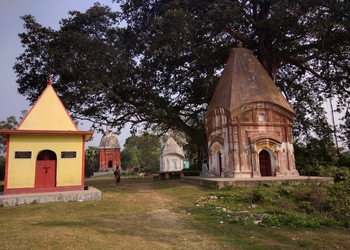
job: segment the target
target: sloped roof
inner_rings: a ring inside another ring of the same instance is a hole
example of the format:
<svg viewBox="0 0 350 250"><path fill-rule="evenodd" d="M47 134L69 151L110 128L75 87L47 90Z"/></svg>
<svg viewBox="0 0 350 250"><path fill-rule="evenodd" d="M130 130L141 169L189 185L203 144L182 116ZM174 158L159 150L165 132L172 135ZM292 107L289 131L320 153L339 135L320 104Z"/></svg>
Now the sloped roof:
<svg viewBox="0 0 350 250"><path fill-rule="evenodd" d="M16 129L17 130L0 130L0 135L4 136L11 135L46 135L79 135L84 136L84 140L87 141L91 138L94 132L93 130L87 131L83 131L79 130L71 118L52 86L52 79L50 78L47 86L43 92Z"/></svg>
<svg viewBox="0 0 350 250"><path fill-rule="evenodd" d="M209 115L212 110L218 107L222 107L229 112L232 112L238 109L245 104L257 102L268 102L276 104L294 114L294 111L291 106L282 94L266 71L255 56L253 54L251 50L243 48L235 48L231 50L228 60L217 85L213 96L208 108L206 115Z"/></svg>
<svg viewBox="0 0 350 250"><path fill-rule="evenodd" d="M183 151L175 141L171 136L163 146L161 150L161 157L163 157L167 155L174 154L180 155L180 156L184 157L184 155Z"/></svg>
<svg viewBox="0 0 350 250"><path fill-rule="evenodd" d="M106 132L101 139L99 146L100 149L116 149L120 148L119 142L116 134L110 130Z"/></svg>
<svg viewBox="0 0 350 250"><path fill-rule="evenodd" d="M37 130L74 131L78 131L77 127L71 118L66 109L57 95L50 82L45 89L36 102L32 107L18 127L17 130Z"/></svg>

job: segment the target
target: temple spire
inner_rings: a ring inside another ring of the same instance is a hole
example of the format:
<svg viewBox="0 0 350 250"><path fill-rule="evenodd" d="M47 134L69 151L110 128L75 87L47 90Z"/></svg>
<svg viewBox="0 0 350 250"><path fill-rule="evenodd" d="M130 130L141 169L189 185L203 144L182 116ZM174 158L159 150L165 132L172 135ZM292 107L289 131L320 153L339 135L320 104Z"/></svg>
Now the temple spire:
<svg viewBox="0 0 350 250"><path fill-rule="evenodd" d="M49 76L48 81L48 85L52 85L52 78L53 77Z"/></svg>

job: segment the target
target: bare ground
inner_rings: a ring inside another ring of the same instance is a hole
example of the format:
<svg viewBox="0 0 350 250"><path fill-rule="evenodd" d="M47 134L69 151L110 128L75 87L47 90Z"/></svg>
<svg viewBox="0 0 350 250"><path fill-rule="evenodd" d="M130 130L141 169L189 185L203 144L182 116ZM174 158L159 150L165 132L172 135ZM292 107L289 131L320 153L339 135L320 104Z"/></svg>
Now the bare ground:
<svg viewBox="0 0 350 250"><path fill-rule="evenodd" d="M133 240L140 241L136 244L133 244L134 247L141 246L133 249L222 249L232 249L232 247L221 244L203 233L196 230L194 226L196 222L191 218L191 214L187 211L177 210L178 202L171 197L166 197L152 187L150 182L144 182L140 183L132 183L127 185L123 185L117 188L128 189L128 194L123 201L127 203L130 207L138 207L141 205L147 212L139 214L127 213L122 215L124 219L122 225L128 232L134 232L134 235L129 235L125 237L133 236ZM131 246L129 242L124 242L126 248Z"/></svg>

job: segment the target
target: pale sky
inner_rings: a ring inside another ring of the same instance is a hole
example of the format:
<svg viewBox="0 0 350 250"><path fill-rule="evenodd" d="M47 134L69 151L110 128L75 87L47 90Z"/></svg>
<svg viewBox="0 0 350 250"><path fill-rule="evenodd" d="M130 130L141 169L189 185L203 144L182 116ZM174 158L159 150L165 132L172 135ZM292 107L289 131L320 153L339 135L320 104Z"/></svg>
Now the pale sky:
<svg viewBox="0 0 350 250"><path fill-rule="evenodd" d="M18 34L25 31L23 27L24 23L20 17L21 16L29 14L33 15L38 23L45 27L50 27L55 30L59 29L59 21L63 18L68 17L68 11L77 10L83 13L97 1L101 4L110 6L113 10L117 10L117 4L111 2L111 0L0 0L0 122L10 116L14 116L19 117L21 110L30 110L29 103L24 96L20 95L17 91L16 76L13 69L15 60L23 51ZM120 145L122 148L126 138L130 136L129 129L124 129L118 137ZM93 141L87 143L87 146L98 146L102 135L95 132ZM79 129L84 130L90 130L88 122L83 125L79 125Z"/></svg>

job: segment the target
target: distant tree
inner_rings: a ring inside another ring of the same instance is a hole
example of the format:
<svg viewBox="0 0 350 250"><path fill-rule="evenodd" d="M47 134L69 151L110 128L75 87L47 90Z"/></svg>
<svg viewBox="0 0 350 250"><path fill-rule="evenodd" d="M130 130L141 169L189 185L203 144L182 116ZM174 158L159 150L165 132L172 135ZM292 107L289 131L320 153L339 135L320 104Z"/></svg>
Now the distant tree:
<svg viewBox="0 0 350 250"><path fill-rule="evenodd" d="M21 116L17 118L14 116L6 117L8 118L4 121L0 121L0 131L1 129L5 130L9 130L16 129L19 124L23 119L27 112L27 110L22 110L21 112ZM5 164L6 158L3 156L6 152L6 143L7 139L4 137L0 135L0 179L3 179L5 174Z"/></svg>
<svg viewBox="0 0 350 250"><path fill-rule="evenodd" d="M159 169L160 140L156 135L145 132L140 136L135 135L127 138L123 149L121 154L123 158L122 159L122 166L131 167L145 167L149 170L154 171L158 171Z"/></svg>
<svg viewBox="0 0 350 250"><path fill-rule="evenodd" d="M85 175L86 177L90 176L93 172L97 172L99 169L99 148L94 146L89 146L87 150L85 150Z"/></svg>
<svg viewBox="0 0 350 250"><path fill-rule="evenodd" d="M350 170L350 151L346 151L342 153L340 161L340 165L346 167Z"/></svg>
<svg viewBox="0 0 350 250"><path fill-rule="evenodd" d="M349 103L345 113L345 117L342 120L345 122L342 124L340 124L341 137L340 135L341 140L345 143L345 144L348 150L350 150L350 119L348 119L350 116L350 105Z"/></svg>
<svg viewBox="0 0 350 250"><path fill-rule="evenodd" d="M0 121L0 131L1 129L6 130L11 130L16 129L27 113L27 110L22 110L21 112L21 116L17 118L14 116L6 117L8 118L4 121ZM2 154L6 153L6 138L0 135L0 154Z"/></svg>
<svg viewBox="0 0 350 250"><path fill-rule="evenodd" d="M5 175L5 161L6 161L5 157L0 155L0 180L3 180Z"/></svg>
<svg viewBox="0 0 350 250"><path fill-rule="evenodd" d="M297 169L301 175L314 176L318 176L320 172L321 168L326 168L339 165L339 160L337 150L332 140L325 138L322 140L311 137L310 136L307 143L294 143L295 158L296 164Z"/></svg>
<svg viewBox="0 0 350 250"><path fill-rule="evenodd" d="M141 164L139 158L140 160L140 152L137 147L133 146L127 146L129 147L124 147L124 148L121 152L121 163L122 169L128 171L132 171L134 167L139 167Z"/></svg>

